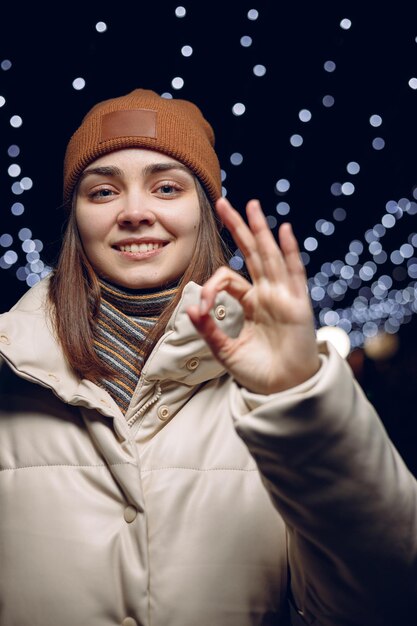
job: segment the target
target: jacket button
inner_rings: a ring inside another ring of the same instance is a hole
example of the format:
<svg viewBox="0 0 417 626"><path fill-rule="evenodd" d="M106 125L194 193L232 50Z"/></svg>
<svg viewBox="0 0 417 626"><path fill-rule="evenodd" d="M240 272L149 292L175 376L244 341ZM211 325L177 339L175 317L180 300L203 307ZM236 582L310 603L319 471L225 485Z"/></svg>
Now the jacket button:
<svg viewBox="0 0 417 626"><path fill-rule="evenodd" d="M0 342L5 344L10 345L10 341L7 335L3 334L0 334Z"/></svg>
<svg viewBox="0 0 417 626"><path fill-rule="evenodd" d="M217 306L214 313L216 318L219 320L223 320L225 318L226 314L226 308L222 305L218 305L220 306Z"/></svg>
<svg viewBox="0 0 417 626"><path fill-rule="evenodd" d="M137 515L137 511L135 507L131 505L130 505L125 508L124 513L124 518L127 523L131 523L132 522L136 519ZM132 619L130 618L125 618L128 619Z"/></svg>
<svg viewBox="0 0 417 626"><path fill-rule="evenodd" d="M170 414L170 412L168 406L164 405L162 405L158 408L157 413L158 417L163 421L167 420L169 418Z"/></svg>
<svg viewBox="0 0 417 626"><path fill-rule="evenodd" d="M190 359L189 359L186 364L187 369L191 371L192 371L198 368L200 361L197 357L195 357Z"/></svg>
<svg viewBox="0 0 417 626"><path fill-rule="evenodd" d="M131 617L127 617L123 619L121 626L138 626L138 622L134 619Z"/></svg>

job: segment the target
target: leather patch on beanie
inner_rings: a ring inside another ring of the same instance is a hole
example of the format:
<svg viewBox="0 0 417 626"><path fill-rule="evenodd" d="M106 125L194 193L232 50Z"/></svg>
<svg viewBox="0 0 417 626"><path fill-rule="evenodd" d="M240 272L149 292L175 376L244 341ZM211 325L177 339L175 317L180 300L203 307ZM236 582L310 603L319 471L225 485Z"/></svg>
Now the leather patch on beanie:
<svg viewBox="0 0 417 626"><path fill-rule="evenodd" d="M121 110L108 113L103 116L101 122L101 137L100 142L119 137L146 137L157 138L156 127L157 113L155 110L141 109L134 110Z"/></svg>

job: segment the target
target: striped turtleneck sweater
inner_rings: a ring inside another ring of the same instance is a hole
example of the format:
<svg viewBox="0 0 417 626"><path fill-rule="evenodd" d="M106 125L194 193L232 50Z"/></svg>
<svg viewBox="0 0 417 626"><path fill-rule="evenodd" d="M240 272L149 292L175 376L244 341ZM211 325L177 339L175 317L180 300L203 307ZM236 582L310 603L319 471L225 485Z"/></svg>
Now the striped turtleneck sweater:
<svg viewBox="0 0 417 626"><path fill-rule="evenodd" d="M109 392L125 415L128 408L142 369L144 361L143 345L144 341L166 306L176 294L178 289L177 285L162 289L140 291L124 289L100 279L101 295L100 307L95 331L94 346L97 354L113 371L114 377L110 379L103 379L98 382Z"/></svg>

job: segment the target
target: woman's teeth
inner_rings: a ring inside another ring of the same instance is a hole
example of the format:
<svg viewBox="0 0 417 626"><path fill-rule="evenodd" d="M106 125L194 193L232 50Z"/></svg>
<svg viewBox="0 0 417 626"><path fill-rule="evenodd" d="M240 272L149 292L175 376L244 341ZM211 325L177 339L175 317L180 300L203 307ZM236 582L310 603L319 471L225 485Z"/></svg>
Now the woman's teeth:
<svg viewBox="0 0 417 626"><path fill-rule="evenodd" d="M119 246L119 250L126 252L130 252L134 253L139 252L147 252L164 247L162 243L141 243L139 244L131 244L123 245Z"/></svg>

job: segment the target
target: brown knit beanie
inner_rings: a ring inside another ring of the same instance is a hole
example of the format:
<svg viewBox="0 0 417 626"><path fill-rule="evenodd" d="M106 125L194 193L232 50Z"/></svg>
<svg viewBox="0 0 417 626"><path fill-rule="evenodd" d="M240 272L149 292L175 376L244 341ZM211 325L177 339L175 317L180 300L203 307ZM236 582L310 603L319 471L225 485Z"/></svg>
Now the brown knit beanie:
<svg viewBox="0 0 417 626"><path fill-rule="evenodd" d="M214 133L210 124L206 121L198 107L191 102L184 100L163 98L152 90L136 89L127 95L103 101L95 105L85 116L80 126L72 136L67 147L64 162L64 203L69 202L80 175L87 165L104 154L124 148L144 148L160 152L172 157L188 167L199 179L213 203L221 196L221 178L219 161L214 150Z"/></svg>

